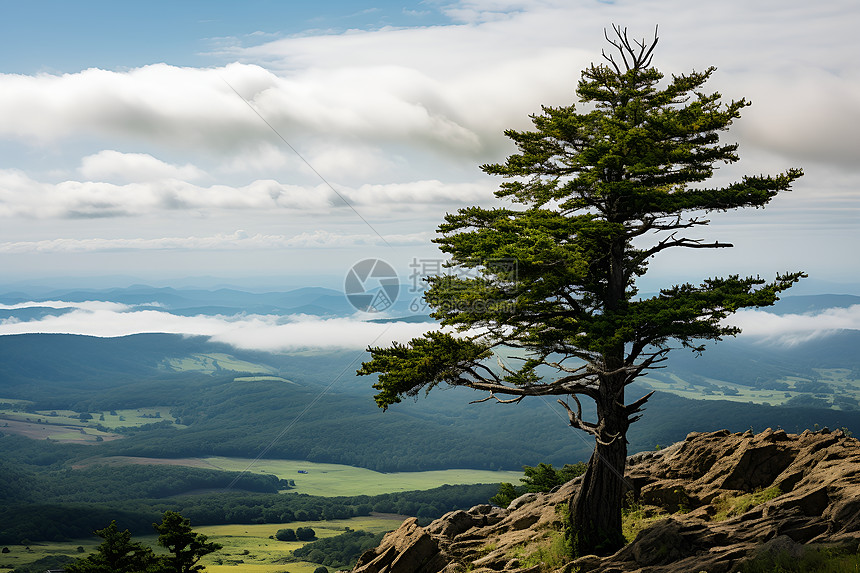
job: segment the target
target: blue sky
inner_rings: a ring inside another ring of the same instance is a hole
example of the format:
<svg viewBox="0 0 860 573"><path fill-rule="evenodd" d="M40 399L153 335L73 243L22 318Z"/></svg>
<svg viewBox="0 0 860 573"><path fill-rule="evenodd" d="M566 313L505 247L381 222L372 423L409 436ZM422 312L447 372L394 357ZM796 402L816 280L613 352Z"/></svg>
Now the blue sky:
<svg viewBox="0 0 860 573"><path fill-rule="evenodd" d="M469 204L490 204L497 181L479 172L478 164L502 160L511 150L501 131L526 126L541 104L571 104L580 69L600 58L604 28L617 21L641 37L661 25L655 64L666 73L682 73L712 65L719 67L709 86L729 99L745 97L754 102L725 138L740 143L741 163L722 169L717 181L729 182L746 173L775 173L797 165L807 172L794 191L762 210L714 215L704 238L733 242L737 248L718 252L679 252L654 263L646 288L726 273L763 274L798 269L810 272L809 290L859 292L860 191L860 41L855 33L860 13L855 1L784 1L693 3L677 0L466 0L459 2L0 2L0 285L54 280L58 285L181 282L218 284L299 286L313 281L335 287L355 260L382 257L407 276L410 262L440 257L429 242L444 213ZM301 154L300 158L257 116L258 112Z"/></svg>
<svg viewBox="0 0 860 573"><path fill-rule="evenodd" d="M239 2L189 0L178 2L153 1L144 3L108 1L69 2L64 0L15 2L3 0L2 5L4 17L0 27L4 49L0 57L0 68L4 73L74 72L91 67L110 69L130 68L160 62L181 66L203 66L221 63L219 58L207 54L227 42L250 41L256 43L297 34L377 29L389 26L423 26L443 23L449 20L432 4L386 0L367 4L352 2L253 1Z"/></svg>

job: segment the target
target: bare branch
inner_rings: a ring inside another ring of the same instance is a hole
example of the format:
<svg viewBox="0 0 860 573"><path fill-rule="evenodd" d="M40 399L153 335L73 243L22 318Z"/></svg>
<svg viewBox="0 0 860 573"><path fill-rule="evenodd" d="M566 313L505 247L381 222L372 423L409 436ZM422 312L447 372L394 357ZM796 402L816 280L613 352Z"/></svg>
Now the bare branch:
<svg viewBox="0 0 860 573"><path fill-rule="evenodd" d="M471 401L468 403L472 404L485 402L489 400L494 399L499 403L506 404L515 403L519 403L526 395L522 395L512 399L504 400L499 398L492 393L490 395L482 399Z"/></svg>
<svg viewBox="0 0 860 573"><path fill-rule="evenodd" d="M650 43L646 39L629 41L627 28L612 23L613 30L617 39L610 38L608 31L604 28L604 36L609 43L617 49L624 63L625 70L628 71L646 68L651 64L654 50L659 40L658 33L658 27L655 25L654 39ZM608 55L602 50L603 57L612 64L616 72L620 75L623 73L612 55ZM630 59L628 62L628 55Z"/></svg>
<svg viewBox="0 0 860 573"><path fill-rule="evenodd" d="M642 407L654 393L654 391L649 392L649 393L635 401L625 407L625 411L628 415L633 414L640 412Z"/></svg>
<svg viewBox="0 0 860 573"><path fill-rule="evenodd" d="M599 439L598 425L592 423L586 422L581 418L581 404L574 394L571 396L576 403L577 409L575 413L566 402L559 398L557 402L563 406L567 412L571 426L579 429L593 435L597 439Z"/></svg>

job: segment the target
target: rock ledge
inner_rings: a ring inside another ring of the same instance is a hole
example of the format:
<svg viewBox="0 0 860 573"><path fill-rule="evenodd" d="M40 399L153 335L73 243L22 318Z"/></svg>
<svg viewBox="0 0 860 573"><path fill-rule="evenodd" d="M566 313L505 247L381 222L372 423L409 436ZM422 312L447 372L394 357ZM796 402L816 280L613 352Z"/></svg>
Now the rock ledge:
<svg viewBox="0 0 860 573"><path fill-rule="evenodd" d="M574 571L601 573L626 572L671 573L691 572L727 573L743 561L769 551L801 556L807 544L845 545L856 551L860 542L860 442L837 431L804 432L796 436L769 429L755 436L752 432L733 434L727 431L688 434L686 440L659 451L638 453L628 459L627 476L633 487L631 495L640 506L667 515L640 532L634 541L609 557L586 556L554 569L558 573ZM540 556L562 533L562 516L560 511L579 485L575 479L551 493L522 495L507 509L486 505L449 513L425 527L418 526L414 518L406 520L397 530L386 535L378 547L363 554L352 573L480 573L501 572L536 573L554 570ZM779 495L725 519L726 499L766 490L774 493L779 487Z"/></svg>

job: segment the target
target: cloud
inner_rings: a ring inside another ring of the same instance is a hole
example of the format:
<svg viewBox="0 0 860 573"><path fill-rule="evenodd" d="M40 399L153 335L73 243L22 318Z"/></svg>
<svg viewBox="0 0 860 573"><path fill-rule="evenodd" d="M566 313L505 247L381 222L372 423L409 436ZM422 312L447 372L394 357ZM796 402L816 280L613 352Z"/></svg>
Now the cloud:
<svg viewBox="0 0 860 573"><path fill-rule="evenodd" d="M84 157L79 168L81 175L89 180L130 182L141 181L155 181L167 179L196 180L204 177L205 173L195 166L189 163L182 166L173 165L162 161L148 154L138 153L124 153L112 150L103 150L96 154Z"/></svg>
<svg viewBox="0 0 860 573"><path fill-rule="evenodd" d="M45 143L82 135L106 136L155 143L175 149L195 148L221 154L231 154L272 139L271 131L254 110L289 140L301 134L326 134L330 137L357 137L365 141L423 142L456 153L476 149L480 144L476 135L442 110L427 106L420 96L424 92L443 93L439 84L415 69L385 66L369 69L311 70L299 77L280 77L260 66L237 63L214 69L197 69L155 64L124 72L90 69L73 74L32 76L0 74L0 113L5 119L0 128L0 135Z"/></svg>
<svg viewBox="0 0 860 573"><path fill-rule="evenodd" d="M860 9L853 1L837 1L823 5L796 0L788 2L730 0L704 7L680 0L618 0L610 2L555 0L468 0L448 4L443 11L458 24L410 29L389 29L280 39L259 45L234 48L220 55L263 66L296 79L308 87L328 85L330 94L348 93L358 99L418 101L434 116L447 118L476 135L484 151L497 149L502 128L527 126L526 114L539 111L539 104L559 105L573 102L578 72L591 62L601 63L600 50L606 46L602 33L613 21L627 27L634 38L650 37L659 22L660 38L654 62L664 73L685 73L714 64L719 68L706 90L721 90L727 100L745 97L754 102L734 133L754 145L793 157L811 158L851 169L860 136L852 119L860 116L859 75L852 55L860 51L860 40L853 31ZM338 104L339 110L369 110L354 103ZM733 30L732 41L727 42L724 30ZM692 17L700 24L689 26Z"/></svg>
<svg viewBox="0 0 860 573"><path fill-rule="evenodd" d="M226 343L238 348L268 351L277 351L318 348L336 348L362 350L369 345L389 345L394 341L405 342L432 328L426 324L397 322L385 323L372 323L353 318L340 318L324 319L306 316L281 317L261 315L215 316L178 316L165 312L153 310L122 311L123 309L92 306L86 310L82 308L59 316L50 316L31 321L0 320L0 335L39 333L77 334L104 337L114 337L142 333L167 333L208 336L214 341ZM31 303L36 306L44 303Z"/></svg>
<svg viewBox="0 0 860 573"><path fill-rule="evenodd" d="M117 184L98 181L64 181L56 184L37 182L19 170L0 170L0 217L67 218L90 218L131 216L162 211L189 210L277 209L326 212L331 207L334 194L325 186L310 188L284 184L271 180L258 180L243 186L214 185L206 187L175 179Z"/></svg>
<svg viewBox="0 0 860 573"><path fill-rule="evenodd" d="M78 309L85 311L100 311L123 312L132 308L127 305L119 303L107 301L93 301L73 302L53 300L48 301L31 301L13 304L4 304L0 303L0 309L7 310L14 310L28 308ZM152 303L144 306L159 305L159 303Z"/></svg>
<svg viewBox="0 0 860 573"><path fill-rule="evenodd" d="M37 241L23 241L0 243L0 254L40 253L75 253L113 251L174 250L277 250L295 248L320 248L349 247L384 244L379 236L371 233L355 234L339 234L321 230L289 236L282 235L250 234L240 229L232 233L207 236L170 237L149 239L139 238L107 238L73 239L68 238ZM387 234L383 236L387 245L423 245L428 244L432 235L429 231L409 234Z"/></svg>
<svg viewBox="0 0 860 573"><path fill-rule="evenodd" d="M740 310L725 322L742 329L742 336L762 339L788 345L797 344L843 330L860 330L860 304L845 308L832 308L813 314L794 314L778 315L759 310Z"/></svg>
<svg viewBox="0 0 860 573"><path fill-rule="evenodd" d="M62 301L29 301L10 305L0 304L0 309L7 310L37 307L75 309L59 316L50 316L28 321L21 321L14 318L0 321L0 335L32 333L55 333L113 337L142 333L168 333L206 336L239 348L272 351L318 348L364 349L369 345L388 345L395 341L403 343L437 327L423 323L406 323L402 322L380 323L368 322L359 317L324 318L302 315L287 316L257 315L211 316L207 315L179 316L158 310L140 310L136 307L105 301L70 302ZM843 330L860 330L860 304L846 308L832 308L813 314L777 315L760 310L741 310L725 322L742 328L741 338L788 345L798 344Z"/></svg>
<svg viewBox="0 0 860 573"><path fill-rule="evenodd" d="M101 181L65 181L58 183L47 183L36 181L20 170L0 170L0 217L65 218L95 218L133 216L164 211L191 210L232 212L238 210L270 211L275 210L296 211L329 215L333 210L350 208L343 202L372 206L378 214L396 210L415 211L431 204L469 203L478 200L493 200L491 182L450 184L435 180L375 185L363 185L357 188L338 186L336 193L329 185L303 186L291 185L272 180L257 180L243 186L215 185L205 187L177 179L160 179L118 184Z"/></svg>

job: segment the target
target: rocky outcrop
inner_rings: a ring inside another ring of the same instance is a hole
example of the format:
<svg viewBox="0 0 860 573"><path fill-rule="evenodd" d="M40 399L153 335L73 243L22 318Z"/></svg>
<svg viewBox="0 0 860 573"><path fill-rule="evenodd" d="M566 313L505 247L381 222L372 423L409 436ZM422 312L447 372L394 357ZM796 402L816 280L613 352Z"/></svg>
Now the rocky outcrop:
<svg viewBox="0 0 860 573"><path fill-rule="evenodd" d="M631 487L631 500L639 507L666 518L656 520L623 549L608 557L584 556L571 563L553 563L553 547L562 534L564 509L579 484L576 479L548 494L525 494L506 509L485 505L450 513L422 528L412 518L385 537L379 547L364 554L353 571L357 573L456 573L467 570L473 573L507 572L534 573L548 571L682 573L690 572L727 573L743 561L769 551L801 556L807 543L849 545L856 551L860 542L860 441L829 430L792 435L769 429L759 434L720 432L690 434L686 440L663 450L637 454L628 459L626 474ZM748 500L733 513L728 510L731 500Z"/></svg>

